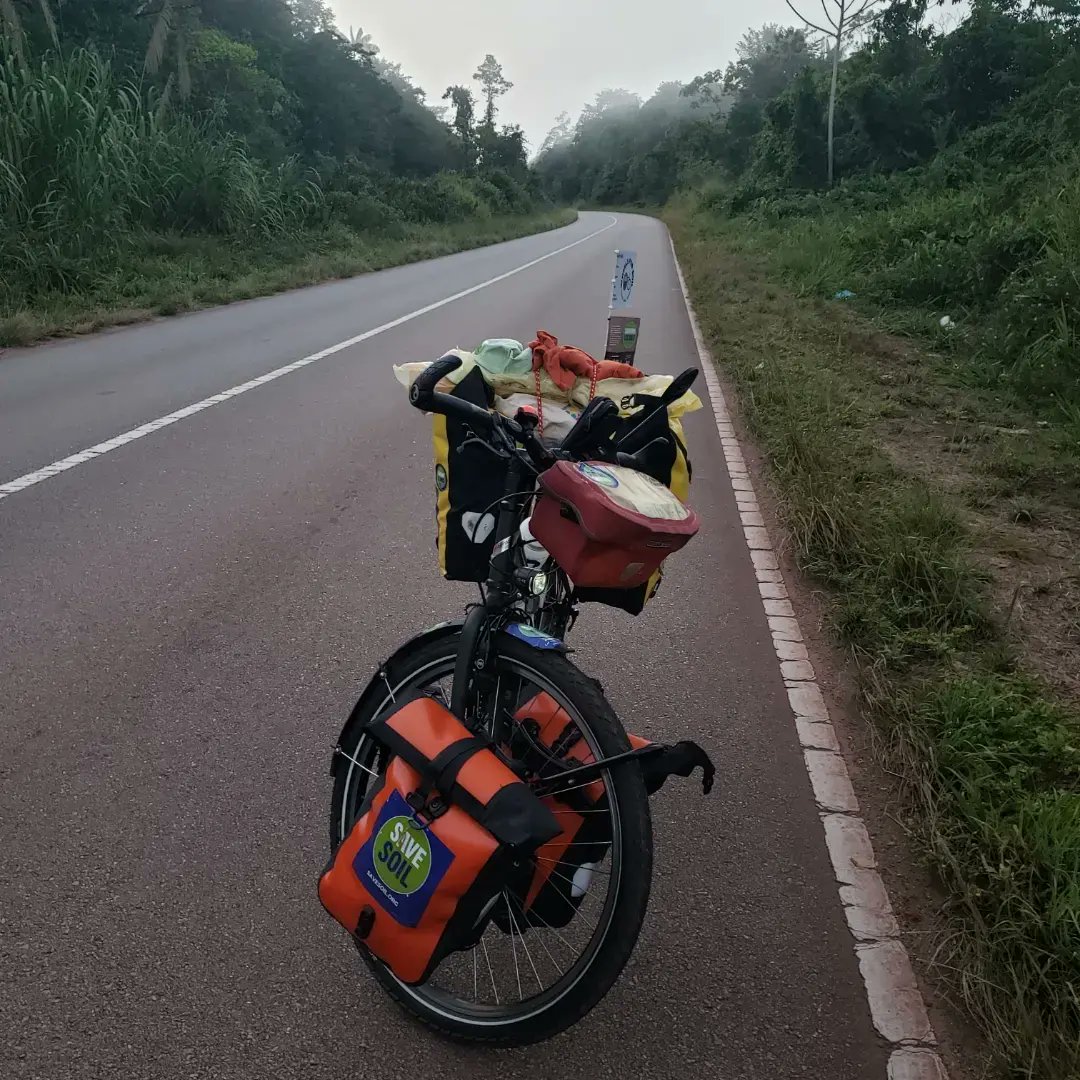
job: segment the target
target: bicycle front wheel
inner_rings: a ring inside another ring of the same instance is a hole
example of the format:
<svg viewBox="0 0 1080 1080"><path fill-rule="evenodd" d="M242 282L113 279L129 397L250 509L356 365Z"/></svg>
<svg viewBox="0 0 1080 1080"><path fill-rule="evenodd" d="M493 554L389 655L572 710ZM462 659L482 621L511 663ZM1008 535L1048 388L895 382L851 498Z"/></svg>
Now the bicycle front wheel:
<svg viewBox="0 0 1080 1080"><path fill-rule="evenodd" d="M652 838L647 795L639 764L628 760L601 773L604 796L590 813L609 815L610 844L584 877L572 883L576 912L550 922L523 909L520 899L507 890L497 903L497 915L472 949L447 957L427 984L406 986L364 949L360 950L379 983L405 1009L426 1024L453 1038L501 1046L525 1045L549 1038L574 1025L606 995L629 960L645 915L651 883ZM475 713L511 709L539 693L548 694L570 719L574 732L597 760L629 750L628 739L599 685L558 653L538 651L504 635L499 641L492 672L495 689L490 702L474 702ZM343 735L332 800L330 838L335 847L352 827L370 782L385 769L385 758L363 732L367 724L409 691L423 691L450 702L459 634L417 645L388 669L382 692L357 706Z"/></svg>

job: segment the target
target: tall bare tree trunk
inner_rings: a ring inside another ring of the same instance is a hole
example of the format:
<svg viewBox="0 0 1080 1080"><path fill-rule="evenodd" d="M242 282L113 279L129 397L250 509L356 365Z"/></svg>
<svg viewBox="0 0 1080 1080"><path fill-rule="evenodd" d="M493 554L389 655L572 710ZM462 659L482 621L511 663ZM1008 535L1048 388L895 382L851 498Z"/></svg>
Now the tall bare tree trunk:
<svg viewBox="0 0 1080 1080"><path fill-rule="evenodd" d="M799 11L793 0L785 0L788 6L808 27L822 34L826 39L834 42L831 86L828 113L827 158L828 185L833 187L835 176L835 157L834 152L835 118L838 90L839 71L845 37L849 37L870 25L874 17L874 11L883 0L820 0L824 15L824 25L812 21ZM829 7L830 3L837 14L835 20Z"/></svg>
<svg viewBox="0 0 1080 1080"><path fill-rule="evenodd" d="M827 154L828 160L828 184L831 188L834 183L834 136L835 114L838 90L838 83L840 59L844 28L845 5L841 3L839 22L836 33L834 48L833 66L828 116Z"/></svg>

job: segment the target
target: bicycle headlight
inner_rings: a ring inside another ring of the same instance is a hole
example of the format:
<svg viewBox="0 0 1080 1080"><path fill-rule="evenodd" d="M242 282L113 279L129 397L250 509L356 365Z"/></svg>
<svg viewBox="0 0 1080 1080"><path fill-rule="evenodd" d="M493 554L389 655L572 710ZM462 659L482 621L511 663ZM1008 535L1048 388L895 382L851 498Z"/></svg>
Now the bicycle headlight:
<svg viewBox="0 0 1080 1080"><path fill-rule="evenodd" d="M546 590L548 586L548 574L542 571L538 571L533 574L529 584L531 594L538 597L542 595Z"/></svg>

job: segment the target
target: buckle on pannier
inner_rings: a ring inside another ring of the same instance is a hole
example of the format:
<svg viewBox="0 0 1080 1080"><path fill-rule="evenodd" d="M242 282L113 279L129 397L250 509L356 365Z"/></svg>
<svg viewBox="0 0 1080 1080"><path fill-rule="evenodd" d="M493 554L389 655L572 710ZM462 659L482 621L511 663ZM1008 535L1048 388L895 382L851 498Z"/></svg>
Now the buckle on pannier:
<svg viewBox="0 0 1080 1080"><path fill-rule="evenodd" d="M413 811L412 820L419 829L427 829L435 821L446 813L449 807L448 803L437 793L432 794L427 798L423 792L418 790L407 795L405 801Z"/></svg>

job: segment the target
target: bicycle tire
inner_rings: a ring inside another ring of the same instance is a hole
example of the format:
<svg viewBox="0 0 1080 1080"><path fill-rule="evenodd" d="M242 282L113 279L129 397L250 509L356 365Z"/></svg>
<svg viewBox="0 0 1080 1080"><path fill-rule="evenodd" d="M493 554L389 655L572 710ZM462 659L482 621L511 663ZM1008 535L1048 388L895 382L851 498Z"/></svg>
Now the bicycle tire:
<svg viewBox="0 0 1080 1080"><path fill-rule="evenodd" d="M497 1047L524 1046L551 1038L576 1024L601 1001L619 978L634 949L647 908L652 878L652 836L648 797L639 764L628 760L609 771L613 802L617 806L626 862L606 929L588 964L572 984L549 1005L519 1019L485 1020L455 1016L425 1000L421 988L406 987L362 947L358 949L378 983L405 1011L429 1027L455 1040ZM627 736L600 686L559 653L536 650L511 638L501 637L498 646L499 656L534 672L564 696L586 722L603 756L622 753L630 748ZM342 735L341 750L354 759L359 751L365 725L390 703L390 687L408 686L412 677L457 656L459 634L424 643L398 656L387 674L387 693L357 704ZM346 806L350 776L357 777L349 768L340 768L336 773L331 806L330 837L332 850L351 826Z"/></svg>

